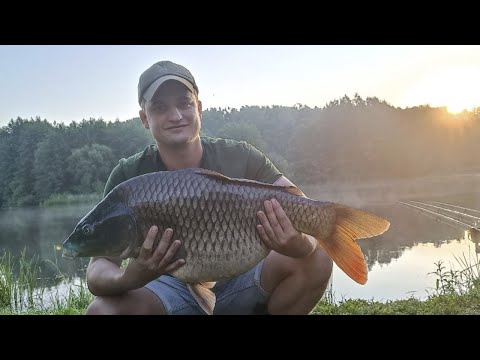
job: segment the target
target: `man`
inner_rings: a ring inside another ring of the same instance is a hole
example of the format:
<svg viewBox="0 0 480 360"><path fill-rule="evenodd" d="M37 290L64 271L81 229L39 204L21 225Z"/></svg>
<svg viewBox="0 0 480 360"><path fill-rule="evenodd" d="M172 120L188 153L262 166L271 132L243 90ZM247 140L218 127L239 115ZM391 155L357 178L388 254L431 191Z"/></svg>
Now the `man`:
<svg viewBox="0 0 480 360"><path fill-rule="evenodd" d="M229 177L246 178L285 186L294 185L283 176L264 154L245 142L205 137L200 137L202 104L198 97L198 87L190 71L182 66L169 61L160 61L149 68L140 76L138 88L139 114L144 127L150 131L156 144L127 159L122 159L112 172L105 187L105 195L116 185L132 177L154 171L199 167L217 171ZM282 208L274 198L264 203L265 211L259 211L257 230L262 240L271 251L265 259L252 269L235 278L217 282L211 290L216 294L215 314L309 314L324 293L332 271L332 261L318 245L315 239L294 229ZM121 258L103 257L92 257L87 270L87 282L90 290L96 297L87 310L87 314L204 314L184 283L168 274L185 264L185 259L172 260L182 240L168 228L163 234L157 234L157 226L152 226L137 257L121 270ZM154 250L153 244L157 235L161 240Z"/></svg>

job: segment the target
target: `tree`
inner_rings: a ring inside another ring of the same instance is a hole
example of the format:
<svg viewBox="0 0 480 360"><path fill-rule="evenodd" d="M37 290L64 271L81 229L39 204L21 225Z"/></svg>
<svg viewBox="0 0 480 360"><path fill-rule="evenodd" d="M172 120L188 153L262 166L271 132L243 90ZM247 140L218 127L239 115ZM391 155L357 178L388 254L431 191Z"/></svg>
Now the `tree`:
<svg viewBox="0 0 480 360"><path fill-rule="evenodd" d="M72 193L97 193L102 192L106 181L116 161L111 149L105 145L93 144L91 145L86 145L73 151L71 155L67 159L67 174L70 180Z"/></svg>
<svg viewBox="0 0 480 360"><path fill-rule="evenodd" d="M4 135L6 143L3 147L4 156L2 170L3 174L1 182L2 184L2 200L6 206L14 206L33 205L38 203L38 198L35 192L35 177L33 172L34 166L34 155L38 146L45 138L49 134L53 132L53 128L50 123L37 117L38 118L29 120L18 118L14 121L12 120L4 129Z"/></svg>
<svg viewBox="0 0 480 360"><path fill-rule="evenodd" d="M67 163L67 159L71 153L70 146L66 143L65 128L59 125L53 133L46 137L46 139L39 144L35 154L34 168L35 184L34 186L37 197L40 202L45 200L51 195L57 193L63 193L69 190L70 181L65 170Z"/></svg>
<svg viewBox="0 0 480 360"><path fill-rule="evenodd" d="M104 132L105 133L100 143L110 148L117 160L121 158L130 156L144 149L145 147L153 142L152 138L148 130L144 128L139 118L135 118L124 122L116 121L108 124Z"/></svg>
<svg viewBox="0 0 480 360"><path fill-rule="evenodd" d="M241 141L245 141L251 144L257 148L257 149L262 150L265 148L265 143L260 133L255 125L248 123L229 123L222 128L218 133L218 136L225 138L229 138Z"/></svg>

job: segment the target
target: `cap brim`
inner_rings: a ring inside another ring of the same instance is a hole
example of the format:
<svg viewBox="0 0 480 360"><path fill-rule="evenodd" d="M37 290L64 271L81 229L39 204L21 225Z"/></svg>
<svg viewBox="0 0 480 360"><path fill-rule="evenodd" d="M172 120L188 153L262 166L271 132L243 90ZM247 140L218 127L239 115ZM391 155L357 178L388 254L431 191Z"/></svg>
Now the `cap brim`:
<svg viewBox="0 0 480 360"><path fill-rule="evenodd" d="M147 89L143 95L143 97L146 101L150 101L151 100L158 89L165 81L171 80L175 80L180 82L186 86L193 94L197 94L196 93L193 86L190 82L183 78L175 75L168 75L161 77L152 83Z"/></svg>

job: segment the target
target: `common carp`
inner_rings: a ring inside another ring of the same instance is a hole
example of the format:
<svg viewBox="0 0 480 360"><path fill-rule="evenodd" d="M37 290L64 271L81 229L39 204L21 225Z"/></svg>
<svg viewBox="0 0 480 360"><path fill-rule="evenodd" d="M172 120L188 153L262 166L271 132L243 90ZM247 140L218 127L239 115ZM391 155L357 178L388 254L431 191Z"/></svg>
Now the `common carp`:
<svg viewBox="0 0 480 360"><path fill-rule="evenodd" d="M119 256L125 259L136 255L152 225L157 225L160 235L168 228L172 228L174 237L183 241L175 257L185 259L185 264L170 274L186 283L194 297L206 312L212 314L215 301L213 292L209 290L212 282L233 277L249 270L265 258L269 251L262 242L256 228L258 223L257 212L264 209L264 201L274 198L279 202L293 225L298 231L314 236L340 269L358 283L365 284L367 280L367 266L361 249L355 240L380 235L389 228L389 221L368 212L340 204L320 201L306 197L300 189L294 186L280 186L244 179L231 178L210 170L191 168L179 170L149 173L132 178L116 186L90 211L79 221L73 232L63 243L63 256L69 258L99 256Z"/></svg>

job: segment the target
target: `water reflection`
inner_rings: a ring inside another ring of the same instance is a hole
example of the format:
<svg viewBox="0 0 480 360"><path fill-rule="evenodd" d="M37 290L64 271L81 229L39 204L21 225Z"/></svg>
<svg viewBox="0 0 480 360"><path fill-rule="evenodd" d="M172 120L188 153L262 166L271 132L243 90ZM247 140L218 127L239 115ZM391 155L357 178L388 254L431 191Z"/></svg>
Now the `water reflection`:
<svg viewBox="0 0 480 360"><path fill-rule="evenodd" d="M406 298L413 295L424 299L435 284L435 279L430 273L435 272L435 262L442 260L447 264L455 264L454 256L459 256L466 253L480 254L480 240L478 234L465 233L441 223L397 203L398 200L429 200L461 205L469 208L480 209L480 193L477 185L472 182L459 187L457 181L453 183L445 183L443 187L437 185L420 187L407 184L397 189L372 186L356 191L347 188L337 189L316 187L312 188L302 188L308 196L322 200L340 202L368 210L386 218L391 222L391 227L387 232L375 238L359 240L359 244L364 252L369 270L369 279L366 285L362 286L355 283L335 266L333 277L333 289L337 298L358 298L384 300ZM59 284L58 272L73 277L84 277L88 259L67 260L61 257L61 252L55 249L70 233L81 217L91 209L93 204L88 205L60 207L56 208L28 208L0 211L0 249L4 249L18 257L25 248L27 258L36 255L41 259L41 276L46 285Z"/></svg>
<svg viewBox="0 0 480 360"><path fill-rule="evenodd" d="M412 247L403 249L401 256L392 260L387 264L376 263L370 268L368 283L363 286L354 283L335 266L332 278L332 289L336 300L348 298L358 298L379 301L406 299L412 296L416 298L424 300L430 295L436 293L436 283L437 277L434 272L438 269L436 263L440 262L449 270L461 270L466 267L462 263L472 264L478 264L480 257L475 251L476 244L464 238L446 240L440 245L429 242L425 243L420 243Z"/></svg>
<svg viewBox="0 0 480 360"><path fill-rule="evenodd" d="M54 208L25 208L0 211L0 255L4 252L8 252L16 258L20 257L23 252L26 258L32 260L36 257L39 261L42 285L49 285L60 280L59 274L73 277L84 276L88 259L65 260L61 256L61 252L55 248L61 244L71 232L78 221L91 207L91 205L79 205Z"/></svg>
<svg viewBox="0 0 480 360"><path fill-rule="evenodd" d="M374 299L378 301L405 299L411 296L424 299L435 290L436 277L432 274L436 269L435 263L442 261L449 268L460 268L456 258L465 257L472 264L479 262L480 247L477 234L471 235L428 217L399 204L398 201L416 200L421 201L437 201L480 210L480 177L475 175L468 176L457 175L450 177L438 177L431 181L421 180L400 180L396 182L384 184L347 185L337 184L333 186L309 187L302 188L308 196L319 199L347 204L370 211L389 220L391 224L390 229L382 235L373 238L359 240L358 243L364 252L369 271L369 278L367 284L362 286L355 283L335 266L332 278L332 289L335 299L349 298Z"/></svg>
<svg viewBox="0 0 480 360"><path fill-rule="evenodd" d="M478 228L472 228L466 231L465 232L465 238L471 241L475 244L475 252L478 254L480 254L480 229Z"/></svg>

